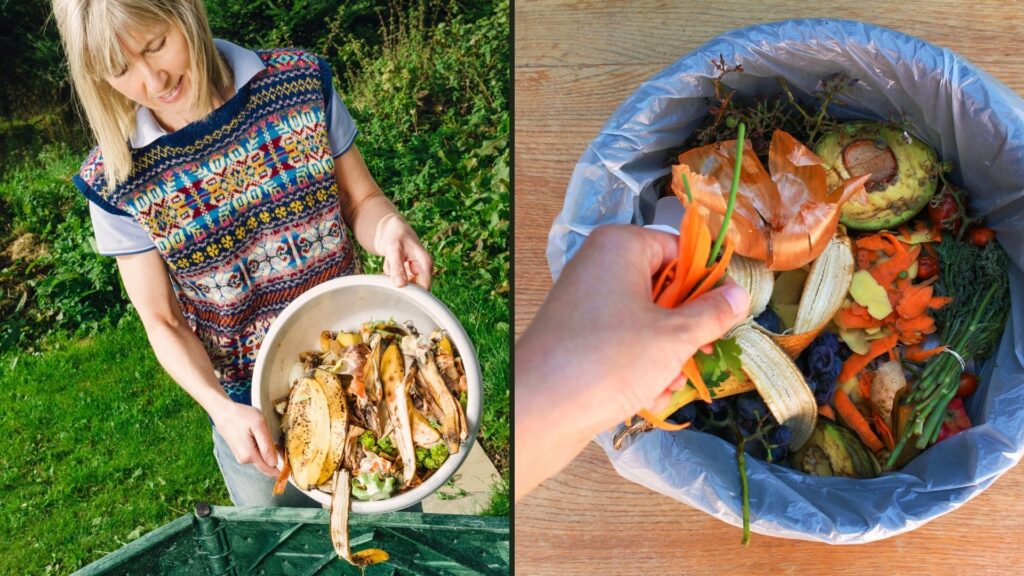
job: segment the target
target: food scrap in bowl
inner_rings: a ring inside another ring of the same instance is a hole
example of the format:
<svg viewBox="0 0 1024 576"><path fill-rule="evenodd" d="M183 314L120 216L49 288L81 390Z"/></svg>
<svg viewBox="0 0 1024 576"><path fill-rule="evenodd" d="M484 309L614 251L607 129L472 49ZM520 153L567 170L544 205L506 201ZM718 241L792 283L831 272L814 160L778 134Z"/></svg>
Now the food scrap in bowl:
<svg viewBox="0 0 1024 576"><path fill-rule="evenodd" d="M382 500L414 488L435 473L451 455L457 454L468 433L465 411L467 382L462 360L447 333L441 330L422 335L411 322L365 322L352 332L321 331L318 351L302 352L291 369L288 395L274 401L275 410L282 419L284 465L274 491L280 494L289 480L302 490L331 494L331 539L339 556L354 564L364 566L387 560L387 554L378 550L350 553L346 523L351 499Z"/></svg>

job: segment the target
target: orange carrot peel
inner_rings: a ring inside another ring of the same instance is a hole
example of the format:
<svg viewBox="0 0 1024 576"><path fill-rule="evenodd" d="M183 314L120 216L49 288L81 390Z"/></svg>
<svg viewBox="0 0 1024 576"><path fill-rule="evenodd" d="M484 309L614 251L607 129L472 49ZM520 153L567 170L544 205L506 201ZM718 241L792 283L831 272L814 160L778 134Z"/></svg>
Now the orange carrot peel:
<svg viewBox="0 0 1024 576"><path fill-rule="evenodd" d="M829 404L825 404L818 407L818 414L830 420L835 421L835 414L833 409Z"/></svg>
<svg viewBox="0 0 1024 576"><path fill-rule="evenodd" d="M656 428L667 431L672 432L684 429L690 426L690 422L685 422L681 424L675 424L665 421L649 411L645 409L642 409L637 412L638 417L639 416Z"/></svg>
<svg viewBox="0 0 1024 576"><path fill-rule="evenodd" d="M837 388L835 395L835 409L845 422L861 439L872 451L878 452L884 448L883 443L872 430L868 422L856 407L842 388Z"/></svg>
<svg viewBox="0 0 1024 576"><path fill-rule="evenodd" d="M277 478L273 490L273 495L280 495L284 493L288 479L290 475L290 464L288 459L287 450L281 450L283 463L282 469Z"/></svg>
<svg viewBox="0 0 1024 576"><path fill-rule="evenodd" d="M893 434L889 426L885 422L881 415L876 412L873 419L874 424L879 436L887 449L891 451L895 447L895 442Z"/></svg>
<svg viewBox="0 0 1024 576"><path fill-rule="evenodd" d="M940 346L926 350L923 350L921 345L919 344L904 348L903 353L904 360L915 362L923 362L935 355L945 351L945 346Z"/></svg>
<svg viewBox="0 0 1024 576"><path fill-rule="evenodd" d="M711 252L711 237L706 220L698 206L692 204L688 206L680 225L680 246L678 258L665 266L673 268L672 280L661 282L661 291L653 295L657 305L667 308L673 308L691 301L708 292L724 277L734 250L732 242L727 235L725 239L725 249L720 258L709 267L705 265ZM702 378L695 359L691 357L682 367L682 371L697 391L700 398L706 402L711 402L710 392ZM661 428L655 420L644 416L654 425ZM663 271L656 276L660 279L667 275ZM665 426L673 426L660 420Z"/></svg>
<svg viewBox="0 0 1024 576"><path fill-rule="evenodd" d="M890 334L871 343L870 350L866 355L854 354L845 361L838 377L838 381L842 382L852 379L874 359L886 353L896 345L898 340L898 334Z"/></svg>
<svg viewBox="0 0 1024 576"><path fill-rule="evenodd" d="M667 308L673 308L691 301L710 291L725 275L734 250L734 241L728 233L740 177L742 150L737 150L732 186L716 239L713 245L706 215L707 208L694 203L687 175L681 175L681 188L685 195L678 195L686 207L679 229L679 244L676 258L670 262L657 274L653 283L653 300L657 305ZM693 386L702 400L708 403L712 401L710 391L703 379L695 358L691 357L682 365L681 372ZM642 410L637 413L654 426L664 430L677 430L687 427L670 423L647 410ZM740 124L738 142L745 142L745 126ZM718 255L724 241L724 252Z"/></svg>

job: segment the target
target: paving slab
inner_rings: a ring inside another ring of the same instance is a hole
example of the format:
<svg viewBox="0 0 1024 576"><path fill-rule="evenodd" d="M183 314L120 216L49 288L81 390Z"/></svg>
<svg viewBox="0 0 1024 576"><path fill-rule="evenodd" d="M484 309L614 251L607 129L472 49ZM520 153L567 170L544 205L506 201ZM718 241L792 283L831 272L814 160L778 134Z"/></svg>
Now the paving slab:
<svg viewBox="0 0 1024 576"><path fill-rule="evenodd" d="M479 444L474 442L467 457L453 477L452 486L446 485L422 501L423 512L443 514L478 514L490 504L492 487L500 481L500 476L496 468Z"/></svg>

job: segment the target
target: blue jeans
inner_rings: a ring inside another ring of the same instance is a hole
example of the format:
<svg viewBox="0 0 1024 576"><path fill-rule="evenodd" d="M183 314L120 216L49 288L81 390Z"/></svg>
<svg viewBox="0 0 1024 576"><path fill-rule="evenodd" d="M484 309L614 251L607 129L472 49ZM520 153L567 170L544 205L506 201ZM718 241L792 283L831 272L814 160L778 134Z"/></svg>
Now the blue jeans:
<svg viewBox="0 0 1024 576"><path fill-rule="evenodd" d="M252 464L239 464L235 458L226 442L214 426L212 430L214 455L228 490L232 503L237 506L290 507L301 507L322 508L321 504L298 490L292 483L288 481L284 494L276 496L272 494L276 479L264 474ZM422 512L422 505L417 503L401 511L412 512Z"/></svg>

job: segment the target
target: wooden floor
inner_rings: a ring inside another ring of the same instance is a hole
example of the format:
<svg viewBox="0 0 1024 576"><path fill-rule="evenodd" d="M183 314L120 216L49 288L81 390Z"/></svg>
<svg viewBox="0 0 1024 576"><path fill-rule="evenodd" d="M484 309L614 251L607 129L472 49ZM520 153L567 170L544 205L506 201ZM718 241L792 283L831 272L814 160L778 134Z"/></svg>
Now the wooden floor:
<svg viewBox="0 0 1024 576"><path fill-rule="evenodd" d="M517 336L530 322L551 284L545 253L548 230L561 205L572 168L612 111L643 81L717 34L753 23L799 17L834 17L860 20L894 28L956 51L1024 95L1024 7L1007 2L918 2L666 1L620 2L543 0L515 2L515 193L515 327ZM750 548L740 546L740 531L701 512L623 480L613 470L601 450L592 444L577 460L515 507L515 566L519 574L854 574L1024 574L1024 467L1019 466L999 479L991 488L956 511L906 535L867 545L838 547L754 535Z"/></svg>

